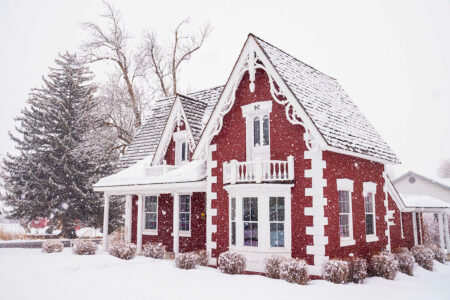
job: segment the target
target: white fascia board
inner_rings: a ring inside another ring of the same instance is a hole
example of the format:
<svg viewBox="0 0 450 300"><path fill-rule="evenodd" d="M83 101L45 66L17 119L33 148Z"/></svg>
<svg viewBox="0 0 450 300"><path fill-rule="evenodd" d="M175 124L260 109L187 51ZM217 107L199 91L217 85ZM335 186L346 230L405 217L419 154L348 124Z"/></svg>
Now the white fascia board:
<svg viewBox="0 0 450 300"><path fill-rule="evenodd" d="M98 187L94 187L94 191L99 192L103 192L109 195L118 195L141 194L153 193L157 192L158 194L169 193L183 193L202 192L206 192L207 184L205 179L201 181L182 182L172 183L151 184L135 185L113 186Z"/></svg>

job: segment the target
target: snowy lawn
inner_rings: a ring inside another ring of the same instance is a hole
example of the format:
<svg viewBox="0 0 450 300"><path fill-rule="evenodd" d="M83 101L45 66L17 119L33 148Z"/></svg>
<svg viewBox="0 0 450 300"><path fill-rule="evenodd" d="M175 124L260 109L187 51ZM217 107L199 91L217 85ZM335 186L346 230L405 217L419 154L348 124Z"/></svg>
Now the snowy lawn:
<svg viewBox="0 0 450 300"><path fill-rule="evenodd" d="M181 299L185 300L194 299L246 299L349 299L450 299L450 265L444 265L435 261L435 270L431 272L416 266L414 278L399 273L394 281L377 278L370 278L363 284L336 285L322 280L311 281L309 286L301 286L254 275L226 275L213 268L199 267L194 270L182 270L175 268L173 261L159 260L143 257L138 257L127 262L105 254L90 256L74 256L67 247L62 253L45 254L39 249L0 249L0 299L78 299Z"/></svg>

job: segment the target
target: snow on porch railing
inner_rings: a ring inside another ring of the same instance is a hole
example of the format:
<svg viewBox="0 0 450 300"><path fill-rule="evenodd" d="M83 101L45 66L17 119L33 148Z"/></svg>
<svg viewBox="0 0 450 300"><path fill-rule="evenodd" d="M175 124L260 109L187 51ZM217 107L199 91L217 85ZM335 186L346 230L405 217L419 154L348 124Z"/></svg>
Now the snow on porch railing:
<svg viewBox="0 0 450 300"><path fill-rule="evenodd" d="M261 160L241 162L234 160L223 163L223 183L225 184L229 183L233 184L237 183L252 182L258 183L267 182L290 181L294 179L294 160L293 156L289 156L287 161L275 160Z"/></svg>
<svg viewBox="0 0 450 300"><path fill-rule="evenodd" d="M171 165L167 165L165 160L164 160L162 165L152 166L148 167L145 171L145 176L148 177L160 176L165 174L168 172L178 168L180 166Z"/></svg>

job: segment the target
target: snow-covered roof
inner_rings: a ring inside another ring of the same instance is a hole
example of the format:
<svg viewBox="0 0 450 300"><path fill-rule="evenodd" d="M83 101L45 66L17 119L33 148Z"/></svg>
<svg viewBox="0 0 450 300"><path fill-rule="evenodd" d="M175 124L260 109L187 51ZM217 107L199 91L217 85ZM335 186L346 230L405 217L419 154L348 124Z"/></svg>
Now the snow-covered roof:
<svg viewBox="0 0 450 300"><path fill-rule="evenodd" d="M115 174L102 178L94 186L94 188L99 188L119 186L144 185L159 184L200 181L206 178L206 168L205 161L198 160L192 161L186 164L159 176L148 176L146 171L152 160L152 156L147 156L145 158Z"/></svg>
<svg viewBox="0 0 450 300"><path fill-rule="evenodd" d="M436 185L446 190L450 190L450 179L442 179L442 178L438 180L432 179L412 171L409 171L404 174L393 180L393 183L396 183L410 176L414 176L422 179L428 182Z"/></svg>
<svg viewBox="0 0 450 300"><path fill-rule="evenodd" d="M176 96L168 98L157 100L152 107L146 119L131 143L127 148L125 154L121 156L119 164L121 168L129 167L143 158L154 154L157 148L163 132ZM194 139L197 141L202 132L223 89L223 86L195 92L184 95L179 94L184 109L193 133Z"/></svg>
<svg viewBox="0 0 450 300"><path fill-rule="evenodd" d="M394 163L399 163L399 160L391 149L348 96L336 79L329 76L300 61L287 53L251 34L267 56L275 69L301 105L329 146L338 148L360 154L367 155Z"/></svg>
<svg viewBox="0 0 450 300"><path fill-rule="evenodd" d="M450 208L450 204L443 201L437 198L427 195L410 194L400 193L400 195L406 207L423 208Z"/></svg>

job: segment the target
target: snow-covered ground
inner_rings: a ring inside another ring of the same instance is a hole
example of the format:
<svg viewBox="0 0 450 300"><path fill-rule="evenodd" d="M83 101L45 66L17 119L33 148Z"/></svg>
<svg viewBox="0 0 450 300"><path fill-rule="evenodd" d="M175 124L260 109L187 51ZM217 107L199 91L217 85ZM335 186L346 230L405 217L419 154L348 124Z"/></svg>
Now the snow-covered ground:
<svg viewBox="0 0 450 300"><path fill-rule="evenodd" d="M435 271L431 272L416 266L414 278L399 273L394 281L377 278L370 278L363 284L336 285L322 280L313 281L307 287L254 275L226 275L213 268L201 267L194 270L182 270L175 268L173 261L159 260L143 257L138 257L130 261L121 260L103 253L93 256L74 256L68 248L61 253L45 254L38 249L0 249L0 299L59 299L184 299L223 299L232 300L245 299L343 299L347 300L356 299L398 299L450 299L450 265L445 265L435 262Z"/></svg>

